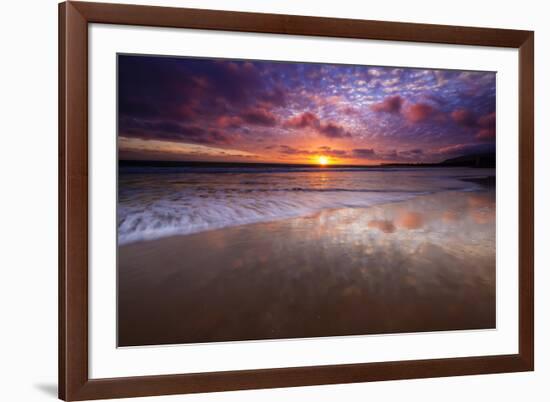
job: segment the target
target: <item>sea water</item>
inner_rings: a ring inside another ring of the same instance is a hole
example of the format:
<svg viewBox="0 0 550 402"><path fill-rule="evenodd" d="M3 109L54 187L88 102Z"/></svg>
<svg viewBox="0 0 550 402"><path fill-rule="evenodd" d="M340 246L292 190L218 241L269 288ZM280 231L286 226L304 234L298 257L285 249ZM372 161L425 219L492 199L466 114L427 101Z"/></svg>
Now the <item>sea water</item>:
<svg viewBox="0 0 550 402"><path fill-rule="evenodd" d="M330 167L219 167L149 167L145 166L133 167L121 166L118 175L118 205L117 212L119 245L177 235L182 235L240 225L309 215L327 209L350 208L366 208L375 205L406 200L420 195L451 191L474 191L482 189L475 179L494 176L495 169L407 167L346 168Z"/></svg>

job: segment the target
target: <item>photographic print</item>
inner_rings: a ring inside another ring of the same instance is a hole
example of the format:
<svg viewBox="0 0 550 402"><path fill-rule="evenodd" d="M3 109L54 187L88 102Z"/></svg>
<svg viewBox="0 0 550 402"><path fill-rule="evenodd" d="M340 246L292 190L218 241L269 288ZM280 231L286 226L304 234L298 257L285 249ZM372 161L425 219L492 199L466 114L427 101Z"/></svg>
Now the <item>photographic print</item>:
<svg viewBox="0 0 550 402"><path fill-rule="evenodd" d="M118 193L117 216L118 254L118 346L134 346L462 330L493 329L496 325L495 212L496 72L379 66L330 64L118 54Z"/></svg>

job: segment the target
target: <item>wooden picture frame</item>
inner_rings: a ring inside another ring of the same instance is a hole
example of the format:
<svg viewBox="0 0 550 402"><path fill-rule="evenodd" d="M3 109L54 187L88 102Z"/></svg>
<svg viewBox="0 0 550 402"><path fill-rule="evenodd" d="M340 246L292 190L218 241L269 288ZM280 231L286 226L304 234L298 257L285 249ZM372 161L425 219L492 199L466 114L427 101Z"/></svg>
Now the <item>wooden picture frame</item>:
<svg viewBox="0 0 550 402"><path fill-rule="evenodd" d="M129 5L74 2L66 2L59 5L59 398L66 400L81 400L282 387L449 376L526 371L534 370L534 273L533 269L534 217L534 32L527 31L341 19ZM88 26L92 23L199 29L382 40L519 48L519 262L519 354L301 367L101 379L90 379L88 371L88 82Z"/></svg>

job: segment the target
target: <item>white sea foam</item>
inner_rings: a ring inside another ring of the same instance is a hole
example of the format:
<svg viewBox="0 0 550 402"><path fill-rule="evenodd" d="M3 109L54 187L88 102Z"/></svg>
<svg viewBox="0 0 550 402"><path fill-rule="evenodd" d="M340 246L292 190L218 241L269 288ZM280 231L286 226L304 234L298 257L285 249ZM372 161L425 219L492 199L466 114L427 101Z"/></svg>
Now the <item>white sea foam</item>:
<svg viewBox="0 0 550 402"><path fill-rule="evenodd" d="M181 234L188 234L227 227L308 215L322 210L348 207L365 208L373 205L404 200L423 194L451 190L473 190L477 185L458 179L464 177L478 177L484 173L479 170L461 169L409 169L405 170L357 171L329 171L271 172L263 170L255 172L236 172L197 173L190 171L172 173L164 171L160 173L120 173L119 178L118 230L119 244L123 244Z"/></svg>

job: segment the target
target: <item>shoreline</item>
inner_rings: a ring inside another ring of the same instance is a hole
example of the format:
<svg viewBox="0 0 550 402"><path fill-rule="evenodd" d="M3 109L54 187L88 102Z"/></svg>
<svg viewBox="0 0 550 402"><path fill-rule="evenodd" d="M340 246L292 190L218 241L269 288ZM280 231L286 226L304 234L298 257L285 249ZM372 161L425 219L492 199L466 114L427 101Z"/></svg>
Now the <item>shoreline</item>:
<svg viewBox="0 0 550 402"><path fill-rule="evenodd" d="M125 247L134 244L142 244L148 242L171 238L174 237L189 236L202 233L228 229L236 227L281 221L292 219L311 217L323 212L328 211L342 209L340 206L335 208L325 208L303 214L298 214L291 216L272 217L268 219L235 224L229 224L225 226L209 228L187 233L175 233L163 236L154 237L122 242L119 241L118 247ZM458 180L478 185L481 189L473 191L487 191L495 188L496 184L496 176L491 176L458 178ZM424 193L415 195L411 194L409 198L390 200L385 200L378 203L373 202L373 204L366 207L349 207L351 208L364 209L383 206L384 205L405 202L418 197L430 196L436 194L455 192L461 192L461 190L444 190L431 193Z"/></svg>
<svg viewBox="0 0 550 402"><path fill-rule="evenodd" d="M236 226L187 235L179 235L119 246L119 346L128 346L354 335L494 328L495 317L494 191L452 192L423 195L404 201L376 205L369 208L343 208L321 211L309 216Z"/></svg>

